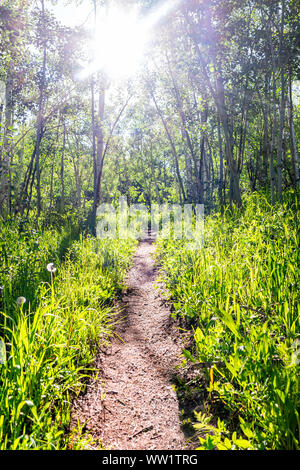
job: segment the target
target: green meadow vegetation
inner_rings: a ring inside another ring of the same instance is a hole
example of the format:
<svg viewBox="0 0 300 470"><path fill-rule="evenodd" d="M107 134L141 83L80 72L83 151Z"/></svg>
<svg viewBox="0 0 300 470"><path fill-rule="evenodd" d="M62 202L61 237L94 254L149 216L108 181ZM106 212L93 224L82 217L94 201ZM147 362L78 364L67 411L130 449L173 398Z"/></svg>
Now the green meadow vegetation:
<svg viewBox="0 0 300 470"><path fill-rule="evenodd" d="M113 300L122 289L124 275L129 266L135 245L135 241L106 241L78 234L76 228L72 233L66 229L60 232L54 229L38 230L29 222L25 225L9 223L1 228L0 258L1 262L0 337L3 345L0 367L0 449L20 450L25 449L75 449L86 443L87 438L82 435L80 428L69 431L72 398L85 389L85 379L93 372L93 362L99 345L106 344L113 333L115 310Z"/></svg>
<svg viewBox="0 0 300 470"><path fill-rule="evenodd" d="M188 241L159 240L158 255L163 270L166 287L174 307L173 317L182 321L183 329L191 331L193 340L183 352L185 358L182 364L189 363L204 370L206 381L206 413L196 413L197 423L194 428L199 432L200 449L300 449L299 422L299 367L300 339L299 320L300 316L299 271L299 210L298 201L288 197L284 204L272 207L265 196L253 195L244 198L244 209L228 210L208 216L205 220L203 249L192 251L188 248ZM200 380L198 387L203 387ZM197 382L192 385L197 388Z"/></svg>
<svg viewBox="0 0 300 470"><path fill-rule="evenodd" d="M140 228L150 224L149 210L158 206L170 224L179 220L168 208L204 208L205 219L203 247L192 250L188 239L173 239L174 226L168 239L158 238L156 254L176 321L185 342L181 365L193 379L176 383L184 428L195 437L188 444L202 450L300 450L299 363L300 338L299 316L300 66L300 0L0 0L0 450L43 449L83 449L91 441L82 428L69 429L73 398L87 390L87 380L94 372L97 351L113 339L118 300L138 242L134 238ZM124 220L115 221L122 208L128 202L129 239L105 238L109 229L124 230ZM143 440L146 434L137 431L137 437Z"/></svg>

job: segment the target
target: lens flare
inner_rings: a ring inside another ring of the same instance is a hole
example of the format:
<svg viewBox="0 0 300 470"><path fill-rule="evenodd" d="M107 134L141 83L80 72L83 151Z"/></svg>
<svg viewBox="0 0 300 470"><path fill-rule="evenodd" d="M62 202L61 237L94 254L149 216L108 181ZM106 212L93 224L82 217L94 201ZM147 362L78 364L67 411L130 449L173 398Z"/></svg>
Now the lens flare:
<svg viewBox="0 0 300 470"><path fill-rule="evenodd" d="M95 67L98 69L103 69L112 78L134 74L142 58L145 45L148 40L148 31L143 28L143 24L139 21L137 9L133 9L126 13L123 8L114 6L109 9L109 12L100 19L96 30L94 47Z"/></svg>
<svg viewBox="0 0 300 470"><path fill-rule="evenodd" d="M102 70L111 78L115 79L133 76L141 65L147 43L151 40L151 33L156 24L177 6L181 0L169 0L164 2L154 11L142 18L138 7L137 6L130 9L126 9L118 4L111 4L107 9L103 9L99 12L91 52L93 59L91 64L84 72L81 78L86 77L96 71Z"/></svg>

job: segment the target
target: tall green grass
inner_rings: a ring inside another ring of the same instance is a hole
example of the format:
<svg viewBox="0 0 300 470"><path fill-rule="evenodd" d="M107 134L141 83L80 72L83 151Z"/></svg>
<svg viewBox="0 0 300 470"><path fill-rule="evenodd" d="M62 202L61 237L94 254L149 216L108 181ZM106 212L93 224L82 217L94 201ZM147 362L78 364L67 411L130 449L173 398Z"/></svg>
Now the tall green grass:
<svg viewBox="0 0 300 470"><path fill-rule="evenodd" d="M217 422L210 416L198 414L196 427L200 434L201 449L239 449L300 449L299 422L299 351L300 347L299 326L299 211L296 203L272 208L263 196L253 195L244 199L244 209L208 216L205 221L205 240L203 248L197 251L189 251L184 241L159 240L158 252L165 275L165 282L175 308L174 316L184 319L186 327L193 330L193 345L183 352L188 360L206 371L208 402L214 415L224 417Z"/></svg>
<svg viewBox="0 0 300 470"><path fill-rule="evenodd" d="M8 270L2 277L5 290L0 317L0 336L6 351L6 359L0 363L0 449L52 449L83 448L84 437L68 434L72 397L84 389L84 379L92 367L98 345L107 341L112 333L114 317L113 299L118 291L123 288L123 278L130 262L135 243L131 241L103 241L91 238L82 238L73 244L65 254L64 263L59 263L59 235L54 231L47 231L37 236L37 248L35 234L27 241L20 241L17 234L5 227L6 238L2 242L2 251L15 270L11 276ZM53 261L57 268L53 273L48 272L46 266ZM26 303L17 306L16 299L20 296L26 297ZM9 245L14 242L19 249Z"/></svg>
<svg viewBox="0 0 300 470"><path fill-rule="evenodd" d="M49 262L54 262L58 268L65 254L73 241L79 238L80 229L77 223L67 223L58 229L51 226L46 227L42 227L42 222L38 227L29 219L14 218L4 221L0 220L0 310L13 314L16 298L23 295L33 308L36 300L40 298L37 294L40 284L49 280L49 275L45 267Z"/></svg>

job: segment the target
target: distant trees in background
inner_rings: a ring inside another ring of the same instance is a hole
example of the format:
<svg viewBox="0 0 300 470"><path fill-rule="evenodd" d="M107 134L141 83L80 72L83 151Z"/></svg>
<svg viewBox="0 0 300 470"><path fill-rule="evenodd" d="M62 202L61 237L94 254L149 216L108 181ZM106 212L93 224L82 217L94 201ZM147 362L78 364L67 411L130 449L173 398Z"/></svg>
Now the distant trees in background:
<svg viewBox="0 0 300 470"><path fill-rule="evenodd" d="M100 70L84 78L78 78L91 59L89 45L92 32L79 28L71 29L60 24L49 11L50 0L4 0L0 7L0 215L36 215L73 210L90 215L91 225L95 225L96 207L102 201L113 201L120 195L127 195L129 202L202 202L210 209L230 203L241 205L243 191L267 190L273 203L281 201L285 188L299 188L299 153L300 117L299 63L300 9L298 1L229 0L183 1L156 26L143 67L130 81L112 82ZM157 8L157 2L143 2L146 10ZM90 5L96 15L100 3L95 0Z"/></svg>

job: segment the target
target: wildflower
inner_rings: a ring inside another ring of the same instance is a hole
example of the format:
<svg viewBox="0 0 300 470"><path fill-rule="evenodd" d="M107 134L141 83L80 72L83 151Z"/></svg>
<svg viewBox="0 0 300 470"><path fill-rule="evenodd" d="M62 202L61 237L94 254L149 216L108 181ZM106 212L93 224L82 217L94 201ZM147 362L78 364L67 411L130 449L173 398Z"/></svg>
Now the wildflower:
<svg viewBox="0 0 300 470"><path fill-rule="evenodd" d="M54 263L49 263L47 266L47 270L52 273L55 273L56 271L56 266L55 268Z"/></svg>
<svg viewBox="0 0 300 470"><path fill-rule="evenodd" d="M22 306L26 301L26 298L22 296L20 297L18 297L16 302L18 306Z"/></svg>

